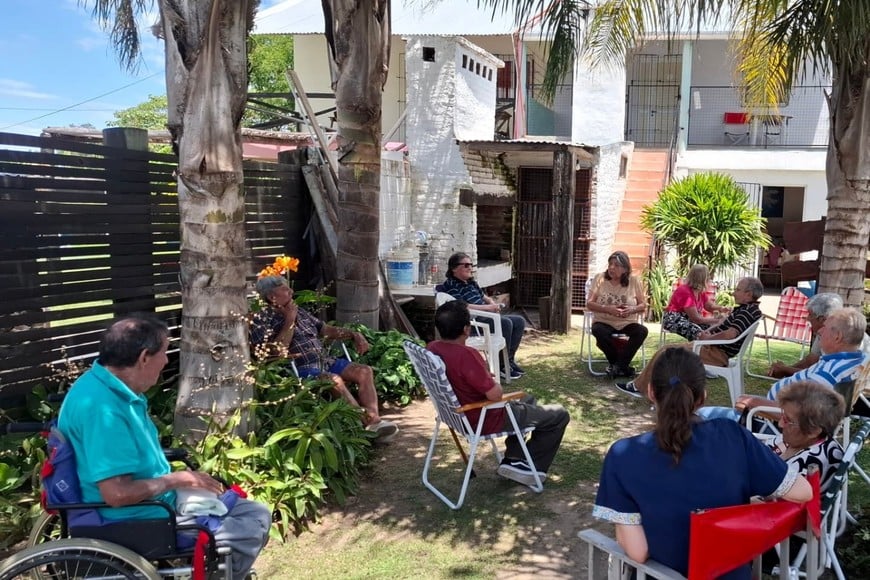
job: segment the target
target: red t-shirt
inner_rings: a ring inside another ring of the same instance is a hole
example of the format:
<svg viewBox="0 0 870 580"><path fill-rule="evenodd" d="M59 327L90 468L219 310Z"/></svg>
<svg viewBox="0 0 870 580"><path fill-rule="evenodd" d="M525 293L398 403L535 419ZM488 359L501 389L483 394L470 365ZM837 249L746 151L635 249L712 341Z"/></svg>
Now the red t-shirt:
<svg viewBox="0 0 870 580"><path fill-rule="evenodd" d="M673 293L667 306L666 311L671 312L684 312L687 307L694 306L699 314L704 312L704 307L709 299L710 295L706 292L701 292L699 296L696 298L694 289L686 284L681 284Z"/></svg>
<svg viewBox="0 0 870 580"><path fill-rule="evenodd" d="M441 341L433 341L427 345L427 349L441 358L445 364L447 377L461 405L478 402L487 399L485 393L496 386L483 357L476 349L463 345ZM503 408L488 410L482 433L487 434L503 431L506 412ZM466 415L472 427L475 429L481 412L476 409L468 411Z"/></svg>

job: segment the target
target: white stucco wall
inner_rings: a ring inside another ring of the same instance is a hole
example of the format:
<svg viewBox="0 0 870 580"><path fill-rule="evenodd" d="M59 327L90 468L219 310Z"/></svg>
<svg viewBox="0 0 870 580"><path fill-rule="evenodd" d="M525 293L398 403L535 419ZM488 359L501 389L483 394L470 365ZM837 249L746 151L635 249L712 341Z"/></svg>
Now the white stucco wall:
<svg viewBox="0 0 870 580"><path fill-rule="evenodd" d="M406 56L408 97L407 118L407 141L412 174L413 208L411 220L421 230L424 223L429 234L432 257L441 267L453 251L464 251L474 255L476 244L476 218L474 208L459 205L459 188L472 182L456 141L458 131L467 139L491 139L494 127L495 92L479 85L482 81L495 85L495 71L491 81L478 76L476 81L461 71L462 54L470 55L468 43L453 37L412 37L407 39ZM423 46L435 48L435 62L425 62L422 58ZM474 102L477 96L491 98L489 103ZM497 65L498 61L490 57L486 61L488 67ZM476 116L483 116L487 122L479 122ZM484 58L482 52L474 59Z"/></svg>
<svg viewBox="0 0 870 580"><path fill-rule="evenodd" d="M300 78L306 93L325 92L332 93L331 81L325 37L321 34L294 35L294 68ZM404 49L404 44L399 37L393 36L390 57L390 67L382 98L382 131L386 132L392 127L405 108ZM310 99L314 111L322 110L334 106L334 99ZM391 140L401 141L403 136L399 134ZM325 117L321 117L321 123L328 126Z"/></svg>
<svg viewBox="0 0 870 580"><path fill-rule="evenodd" d="M614 251L613 244L625 195L627 179L619 177L620 162L623 155L627 156L630 161L634 148L634 143L621 141L601 146L598 150L598 165L593 171L593 203L591 225L591 234L594 239L590 246L589 267L590 276L606 269L608 256Z"/></svg>
<svg viewBox="0 0 870 580"><path fill-rule="evenodd" d="M739 150L718 149L714 150L689 150L678 157L675 169L676 178L693 173L708 171L717 171L730 175L737 181L772 186L799 187L804 189L803 210L802 220L816 220L827 214L827 183L825 173L826 152L822 150Z"/></svg>
<svg viewBox="0 0 870 580"><path fill-rule="evenodd" d="M604 145L622 141L624 137L626 77L625 70L611 71L600 69L592 71L581 65L575 70L573 88L572 122L571 137L574 142L590 145Z"/></svg>
<svg viewBox="0 0 870 580"><path fill-rule="evenodd" d="M411 221L412 209L411 180L410 164L405 154L397 151L381 151L381 166L380 225L379 256L386 257L391 250L399 246L413 230Z"/></svg>

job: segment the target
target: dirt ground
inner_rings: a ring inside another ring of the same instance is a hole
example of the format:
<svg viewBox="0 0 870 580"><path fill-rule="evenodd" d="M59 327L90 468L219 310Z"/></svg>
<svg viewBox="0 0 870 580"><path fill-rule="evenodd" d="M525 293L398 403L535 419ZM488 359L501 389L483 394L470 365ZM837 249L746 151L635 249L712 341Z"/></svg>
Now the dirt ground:
<svg viewBox="0 0 870 580"><path fill-rule="evenodd" d="M295 540L305 542L305 551L321 549L327 559L329 548L346 540L346 532L365 522L383 521L386 525L380 528L378 541L399 542L412 531L419 514L421 500L437 511L447 508L419 482L422 462L434 423L434 409L428 400L416 402L402 409L384 413L383 417L401 423L402 433L391 444L379 446L374 466L363 480L358 494L343 508L333 508L307 532ZM576 536L579 530L589 527L608 528L594 523L589 510L595 493L595 483L583 483L570 494L555 492L552 481L548 481L554 492L548 493L547 484L543 493L533 499L538 511L552 515L544 522L536 522L526 538L510 538L505 549L521 554L517 563L498 572L494 578L542 578L563 579L580 577L585 570L586 554ZM274 544L259 559L256 566L260 578L278 578L275 561L283 558L282 553L288 547ZM412 486L409 495L395 496L399 501L385 501L383 490L387 479L393 479L392 489L398 488L395 475L390 473L396 466L412 471L401 476L402 485ZM519 486L507 487L510 496L532 493ZM469 510L477 490L471 489L462 510ZM481 484L473 479L471 488ZM486 455L480 452L478 462ZM505 505L512 505L508 496ZM475 466L486 464L488 458Z"/></svg>

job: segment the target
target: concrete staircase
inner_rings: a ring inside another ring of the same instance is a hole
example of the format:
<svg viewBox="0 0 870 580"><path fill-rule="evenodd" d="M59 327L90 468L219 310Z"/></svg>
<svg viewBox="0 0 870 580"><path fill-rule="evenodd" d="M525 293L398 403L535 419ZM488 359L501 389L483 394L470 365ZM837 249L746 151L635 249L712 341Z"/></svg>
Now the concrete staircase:
<svg viewBox="0 0 870 580"><path fill-rule="evenodd" d="M666 172L668 160L668 153L666 149L635 149L628 170L625 196L613 244L613 249L627 252L631 260L633 272L639 274L647 265L652 236L641 229L640 222L641 208L655 202L662 187Z"/></svg>

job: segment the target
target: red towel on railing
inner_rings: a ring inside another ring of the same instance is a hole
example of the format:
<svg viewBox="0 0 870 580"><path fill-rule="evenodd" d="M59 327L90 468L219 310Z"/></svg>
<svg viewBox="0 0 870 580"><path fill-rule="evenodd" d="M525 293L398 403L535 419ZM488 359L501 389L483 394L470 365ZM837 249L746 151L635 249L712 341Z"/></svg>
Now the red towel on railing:
<svg viewBox="0 0 870 580"><path fill-rule="evenodd" d="M808 478L813 488L813 499L803 505L782 500L774 502L725 507L699 511L691 514L689 568L688 579L693 580L711 580L745 564L794 533L806 529L808 517L815 535L819 535L821 519L819 491L819 474L815 473Z"/></svg>

